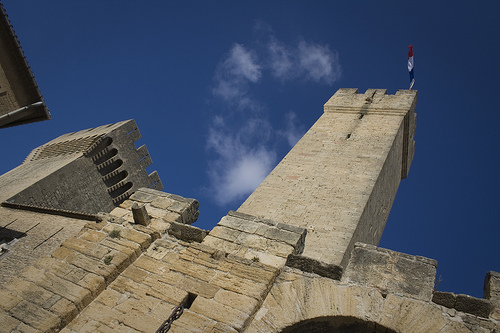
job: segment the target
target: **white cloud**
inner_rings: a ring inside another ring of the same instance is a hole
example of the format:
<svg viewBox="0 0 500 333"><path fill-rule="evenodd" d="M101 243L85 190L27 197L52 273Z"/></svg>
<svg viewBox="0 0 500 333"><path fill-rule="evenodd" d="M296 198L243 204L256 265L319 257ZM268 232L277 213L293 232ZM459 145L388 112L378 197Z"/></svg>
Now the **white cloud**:
<svg viewBox="0 0 500 333"><path fill-rule="evenodd" d="M215 202L220 205L224 205L243 198L253 192L268 174L275 164L276 156L275 152L265 146L270 129L269 124L265 121L253 119L248 122L237 132L228 131L227 127L222 122L215 122L210 129L207 144L207 148L215 153L216 157L209 165L208 173L211 185L210 191Z"/></svg>
<svg viewBox="0 0 500 333"><path fill-rule="evenodd" d="M314 81L319 82L323 81L324 82L330 84L340 78L341 72L341 67L338 58L338 54L330 50L328 46L324 46L312 43L306 43L305 41L301 41L298 46L298 54L300 67L308 78Z"/></svg>
<svg viewBox="0 0 500 333"><path fill-rule="evenodd" d="M248 98L244 99L245 96L248 90L248 83L257 83L261 76L261 68L255 55L252 51L249 51L239 44L234 44L226 57L217 68L214 80L215 80L215 87L213 91L214 94L229 103L239 103L237 102L248 100Z"/></svg>
<svg viewBox="0 0 500 333"><path fill-rule="evenodd" d="M328 46L310 43L303 41L299 42L297 47L290 47L279 41L273 36L269 36L270 41L267 45L268 58L267 62L273 76L281 80L301 79L311 80L320 83L324 83L331 84L339 79L342 71L339 61L337 53L330 50Z"/></svg>
<svg viewBox="0 0 500 333"><path fill-rule="evenodd" d="M218 65L214 75L213 95L223 101L222 108L209 127L209 133L207 141L207 149L212 155L209 163L208 174L210 183L209 190L215 202L221 206L242 199L253 191L269 173L276 162L276 151L268 147L278 137L284 138L290 147L294 146L305 132L294 113L287 113L284 128L280 130L273 129L264 112L266 109L265 104L256 99L251 89L257 85L266 74L282 82L293 80L313 82L319 84L331 84L340 78L341 72L338 54L327 46L303 41L290 45L279 40L274 36L270 27L262 22L255 27L266 42L256 41L253 48L248 47L235 43ZM237 110L246 112L233 112Z"/></svg>
<svg viewBox="0 0 500 333"><path fill-rule="evenodd" d="M293 63L292 54L288 47L279 41L275 38L271 36L270 41L267 46L269 54L269 66L273 75L277 78L282 79L286 79L290 78L293 74Z"/></svg>
<svg viewBox="0 0 500 333"><path fill-rule="evenodd" d="M247 51L243 46L239 44L235 44L232 48L229 56L224 62L223 68L227 69L236 77L243 77L250 81L254 83L258 81L261 76L261 70L256 58L251 51Z"/></svg>

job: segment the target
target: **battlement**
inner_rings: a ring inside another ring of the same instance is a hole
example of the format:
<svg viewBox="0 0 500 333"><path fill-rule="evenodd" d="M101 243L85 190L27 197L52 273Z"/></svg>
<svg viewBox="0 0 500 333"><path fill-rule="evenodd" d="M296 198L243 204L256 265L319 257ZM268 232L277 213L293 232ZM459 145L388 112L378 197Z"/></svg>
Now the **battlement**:
<svg viewBox="0 0 500 333"><path fill-rule="evenodd" d="M417 98L417 91L413 90L398 90L395 95L387 95L387 89L369 89L363 94L358 94L358 89L350 88L344 88L338 90L328 101L324 106L324 112L350 112L366 114L376 112L380 114L394 115L406 114L410 109L410 112L415 109Z"/></svg>
<svg viewBox="0 0 500 333"><path fill-rule="evenodd" d="M141 136L134 119L65 134L33 150L19 167L0 177L0 183L3 187L6 197L0 198L20 207L26 206L57 210L64 210L83 213L96 213L102 211L108 212L125 200L139 188L144 187L161 190L163 187L157 171L147 174L145 168L153 162L145 145L135 149L135 143Z"/></svg>

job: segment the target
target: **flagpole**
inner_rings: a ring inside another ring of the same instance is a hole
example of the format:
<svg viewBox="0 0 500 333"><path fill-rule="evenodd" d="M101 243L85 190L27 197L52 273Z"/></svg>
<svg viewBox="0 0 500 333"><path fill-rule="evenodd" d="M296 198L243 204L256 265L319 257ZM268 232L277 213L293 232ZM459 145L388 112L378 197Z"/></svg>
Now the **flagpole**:
<svg viewBox="0 0 500 333"><path fill-rule="evenodd" d="M410 79L410 85L409 90L411 90L415 82L414 75L414 68L413 49L413 45L409 45L408 60L408 68Z"/></svg>

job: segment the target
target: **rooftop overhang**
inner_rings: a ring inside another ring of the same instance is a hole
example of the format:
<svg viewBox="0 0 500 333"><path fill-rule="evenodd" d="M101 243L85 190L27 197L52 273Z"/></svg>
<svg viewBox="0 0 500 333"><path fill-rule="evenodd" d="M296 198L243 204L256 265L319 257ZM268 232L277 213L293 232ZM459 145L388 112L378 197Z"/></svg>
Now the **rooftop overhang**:
<svg viewBox="0 0 500 333"><path fill-rule="evenodd" d="M50 113L46 106L33 74L25 57L17 38L2 4L0 2L0 101L0 128L8 127L50 119Z"/></svg>

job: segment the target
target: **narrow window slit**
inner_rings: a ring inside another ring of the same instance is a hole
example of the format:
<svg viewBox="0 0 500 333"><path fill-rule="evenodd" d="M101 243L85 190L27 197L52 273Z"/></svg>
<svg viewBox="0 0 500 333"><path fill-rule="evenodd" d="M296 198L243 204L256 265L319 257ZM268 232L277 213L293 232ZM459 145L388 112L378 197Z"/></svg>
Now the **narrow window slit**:
<svg viewBox="0 0 500 333"><path fill-rule="evenodd" d="M364 114L360 114L360 115L358 119L362 119L364 116Z"/></svg>
<svg viewBox="0 0 500 333"><path fill-rule="evenodd" d="M185 300L183 305L185 309L186 308L190 308L197 296L196 294L190 293L188 291L188 295Z"/></svg>
<svg viewBox="0 0 500 333"><path fill-rule="evenodd" d="M346 140L347 140L351 137L351 133L349 133L348 135L347 133Z"/></svg>

